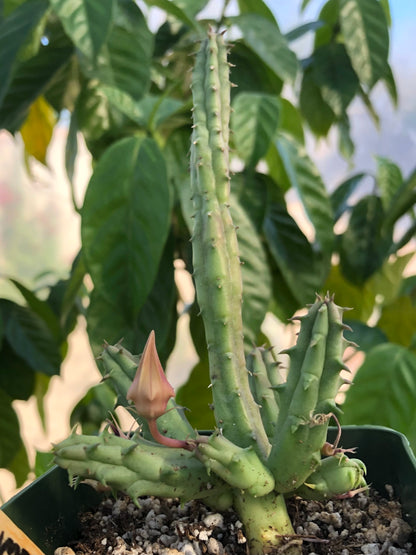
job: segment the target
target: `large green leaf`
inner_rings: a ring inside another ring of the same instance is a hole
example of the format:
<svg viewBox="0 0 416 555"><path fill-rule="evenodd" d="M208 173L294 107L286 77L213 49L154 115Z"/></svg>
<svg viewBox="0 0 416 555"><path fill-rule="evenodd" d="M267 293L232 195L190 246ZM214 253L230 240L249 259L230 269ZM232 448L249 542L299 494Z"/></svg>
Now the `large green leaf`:
<svg viewBox="0 0 416 555"><path fill-rule="evenodd" d="M284 164L280 155L275 140L270 146L265 158L267 165L268 170L268 174L271 178L278 186L282 191L287 192L290 190L292 185L286 171Z"/></svg>
<svg viewBox="0 0 416 555"><path fill-rule="evenodd" d="M88 58L81 57L82 67L90 78L99 80L101 84L120 89L136 100L142 97L148 89L150 84L150 68L153 51L154 39L147 26L145 18L134 2L116 4L115 17L106 41L101 48L95 63L91 63Z"/></svg>
<svg viewBox="0 0 416 555"><path fill-rule="evenodd" d="M166 360L172 348L175 335L176 319L176 290L174 281L173 252L173 245L171 239L166 242L165 250L160 262L158 272L151 291L138 314L133 320L127 318L117 306L102 296L98 290L93 290L87 312L87 329L93 352L96 356L102 351L103 341L114 344L123 338L123 344L131 353L138 353L142 351L151 330L155 330L157 340L158 352L162 362Z"/></svg>
<svg viewBox="0 0 416 555"><path fill-rule="evenodd" d="M258 162L266 153L269 147L270 142L277 128L279 117L279 101L277 97L266 94L243 92L235 97L233 104L233 111L231 121L231 127L234 133L234 140L238 155L243 159L248 166L254 167Z"/></svg>
<svg viewBox="0 0 416 555"><path fill-rule="evenodd" d="M338 135L338 146L340 154L347 160L351 161L355 151L355 145L351 137L351 131L350 120L346 111L337 123Z"/></svg>
<svg viewBox="0 0 416 555"><path fill-rule="evenodd" d="M377 168L377 172L376 177L378 186L380 190L381 198L385 212L387 213L390 208L392 200L396 195L403 182L403 177L400 168L388 158L380 156L376 156Z"/></svg>
<svg viewBox="0 0 416 555"><path fill-rule="evenodd" d="M241 267L243 284L243 302L242 306L244 339L247 350L251 350L257 339L261 325L268 309L271 295L271 278L266 256L260 237L241 205L235 200L231 199L231 213L234 224L238 228L237 233L240 256L242 263Z"/></svg>
<svg viewBox="0 0 416 555"><path fill-rule="evenodd" d="M72 40L77 48L90 60L95 61L102 46L105 42L110 30L113 16L114 0L101 0L97 2L93 0L50 0L51 5L61 21L66 32Z"/></svg>
<svg viewBox="0 0 416 555"><path fill-rule="evenodd" d="M76 404L71 413L70 418L70 424L71 428L79 424L81 425L82 433L91 435L98 433L103 423L113 411L116 403L116 396L114 391L109 387L108 382L102 382L90 388L81 400Z"/></svg>
<svg viewBox="0 0 416 555"><path fill-rule="evenodd" d="M128 321L134 320L150 291L157 273L159 263L167 237L170 218L170 203L165 164L157 145L152 139L132 137L117 142L106 151L96 166L88 187L83 208L81 229L83 252L88 270L98 292L126 316Z"/></svg>
<svg viewBox="0 0 416 555"><path fill-rule="evenodd" d="M275 18L271 10L263 0L238 0L238 6L241 14L251 14L255 13L267 19L276 24Z"/></svg>
<svg viewBox="0 0 416 555"><path fill-rule="evenodd" d="M307 214L314 227L316 235L316 241L323 251L329 253L332 251L334 239L333 228L333 215L329 197L321 177L317 169L307 154L305 148L289 137L280 132L276 140L276 145L288 177L292 185L297 191L305 208Z"/></svg>
<svg viewBox="0 0 416 555"><path fill-rule="evenodd" d="M375 108L371 100L369 93L360 85L359 92L359 97L362 101L366 109L375 126L379 130L380 128L380 117Z"/></svg>
<svg viewBox="0 0 416 555"><path fill-rule="evenodd" d="M18 65L14 72L12 81L0 107L0 127L8 130L12 133L18 131L26 118L31 104L45 91L55 75L68 61L73 52L73 46L54 47L52 43L41 48L36 56Z"/></svg>
<svg viewBox="0 0 416 555"><path fill-rule="evenodd" d="M330 43L319 48L313 55L313 69L315 82L320 88L321 93L324 100L331 108L337 117L342 117L358 90L359 83L343 44L337 43Z"/></svg>
<svg viewBox="0 0 416 555"><path fill-rule="evenodd" d="M19 6L6 18L0 23L0 64L2 75L0 82L0 103L3 99L11 80L12 70L16 63L16 58L19 51L33 30L48 7L48 2L44 0L34 0L30 2L25 2Z"/></svg>
<svg viewBox="0 0 416 555"><path fill-rule="evenodd" d="M33 393L35 385L35 373L31 367L11 348L8 341L4 341L0 353L0 388L9 395L12 399L27 400Z"/></svg>
<svg viewBox="0 0 416 555"><path fill-rule="evenodd" d="M202 32L198 22L195 18L196 13L201 10L206 3L206 0L181 0L177 1L167 0L145 0L149 6L156 6L191 28L195 29Z"/></svg>
<svg viewBox="0 0 416 555"><path fill-rule="evenodd" d="M48 84L48 86L44 93L44 96L46 100L58 114L63 110L67 110L73 112L80 89L80 74L78 60L75 56L71 56L66 64L63 64L54 75Z"/></svg>
<svg viewBox="0 0 416 555"><path fill-rule="evenodd" d="M209 0L176 0L172 3L183 12L190 18L194 18L207 4Z"/></svg>
<svg viewBox="0 0 416 555"><path fill-rule="evenodd" d="M177 392L176 401L183 406L190 410L187 416L193 427L202 430L209 430L215 428L214 414L212 410L212 391L210 385L210 377L208 356L203 319L199 313L199 308L196 301L192 306L190 312L190 332L194 346L199 358L199 361L192 370L188 380Z"/></svg>
<svg viewBox="0 0 416 555"><path fill-rule="evenodd" d="M20 434L19 421L11 403L13 399L0 388L0 468L7 468L12 462L17 455L22 445Z"/></svg>
<svg viewBox="0 0 416 555"><path fill-rule="evenodd" d="M348 227L341 237L340 246L340 263L343 274L354 284L361 285L381 267L388 253L392 243L391 233L383 231L384 214L380 198L374 195L369 195L362 198L353 208Z"/></svg>
<svg viewBox="0 0 416 555"><path fill-rule="evenodd" d="M389 36L386 18L383 8L378 0L340 0L340 22L346 49L350 57L352 65L361 82L371 88L379 79L385 75L388 69Z"/></svg>
<svg viewBox="0 0 416 555"><path fill-rule="evenodd" d="M183 107L183 103L173 98L153 95L147 95L137 102L128 94L116 88L105 86L99 88L105 95L112 106L140 125L149 129L156 128L181 108Z"/></svg>
<svg viewBox="0 0 416 555"><path fill-rule="evenodd" d="M248 13L236 17L234 21L238 26L242 32L244 41L280 79L284 80L294 81L298 70L298 62L295 54L288 46L287 41L281 33L276 23L260 15L252 13Z"/></svg>
<svg viewBox="0 0 416 555"><path fill-rule="evenodd" d="M61 331L58 319L47 302L40 299L30 290L17 280L12 279L10 280L15 287L19 290L26 302L29 308L41 318L45 322L51 333L57 342L62 341Z"/></svg>
<svg viewBox="0 0 416 555"><path fill-rule="evenodd" d="M386 227L390 227L402 216L407 212L412 209L416 202L416 170L413 170L409 177L402 183L391 200L390 208L386 213L386 219L385 223Z"/></svg>
<svg viewBox="0 0 416 555"><path fill-rule="evenodd" d="M73 115L76 124L83 135L88 148L95 159L99 158L104 153L105 149L118 139L125 136L125 128L127 119L120 110L112 106L97 81L92 79L87 82L83 87L77 99L75 111Z"/></svg>
<svg viewBox="0 0 416 555"><path fill-rule="evenodd" d="M388 426L404 433L412 440L414 449L416 445L416 431L414 427L416 412L416 355L405 348L394 344L388 343L377 346L368 353L363 365L359 369L354 379L354 386L348 390L345 402L342 406L344 412L342 419L342 424L371 424Z"/></svg>
<svg viewBox="0 0 416 555"><path fill-rule="evenodd" d="M240 40L237 40L229 55L229 61L231 65L230 75L230 79L237 87L231 88L231 97L246 91L265 93L274 95L278 95L282 89L283 81L262 59L259 55L252 50L251 47Z"/></svg>
<svg viewBox="0 0 416 555"><path fill-rule="evenodd" d="M278 126L279 130L285 132L294 138L298 143L303 145L305 141L302 118L299 111L290 101L282 97L280 99L280 107L279 122Z"/></svg>
<svg viewBox="0 0 416 555"><path fill-rule="evenodd" d="M392 69L389 64L386 74L382 77L393 104L396 109L399 101L397 87Z"/></svg>
<svg viewBox="0 0 416 555"><path fill-rule="evenodd" d="M309 32L314 31L319 29L323 26L323 22L316 20L318 21L313 21L302 24L296 27L284 35L287 41L291 42L299 39Z"/></svg>
<svg viewBox="0 0 416 555"><path fill-rule="evenodd" d="M336 117L330 105L324 100L320 86L316 82L312 66L310 64L304 71L302 78L300 94L300 110L313 133L318 136L326 136L332 124L336 121Z"/></svg>
<svg viewBox="0 0 416 555"><path fill-rule="evenodd" d="M356 190L366 176L366 173L360 173L350 177L337 186L330 196L330 200L332 207L335 222L343 215L345 211L349 209L349 204L348 202L351 196Z"/></svg>
<svg viewBox="0 0 416 555"><path fill-rule="evenodd" d="M276 199L268 203L264 224L264 232L269 249L289 289L301 305L309 303L314 297L316 292L321 289L324 277L311 245L301 231L292 217L288 213L283 199Z"/></svg>
<svg viewBox="0 0 416 555"><path fill-rule="evenodd" d="M208 362L207 358L199 361L192 370L191 374L187 382L179 388L176 397L177 403L186 408L186 415L193 428L200 430L211 430L215 428L215 423L214 414L212 408L212 394L210 386L210 382Z"/></svg>
<svg viewBox="0 0 416 555"><path fill-rule="evenodd" d="M255 228L256 232L260 235L262 234L263 225L268 197L268 188L274 188L278 187L271 177L267 174L245 170L245 171L234 174L231 181L231 191L232 197L238 199L238 203L243 209L250 219Z"/></svg>
<svg viewBox="0 0 416 555"><path fill-rule="evenodd" d="M340 9L339 0L327 0L324 4L319 14L318 19L322 24L322 26L316 30L314 42L314 48L316 51L320 47L334 41L334 37L336 37L339 32L339 13Z"/></svg>
<svg viewBox="0 0 416 555"><path fill-rule="evenodd" d="M56 315L58 316L64 337L72 331L75 319L78 315L78 308L81 303L80 300L83 293L82 289L86 270L84 260L82 256L82 252L79 252L73 262L70 274L68 278L64 280L59 280L51 289L47 301Z"/></svg>
<svg viewBox="0 0 416 555"><path fill-rule="evenodd" d="M293 316L296 311L305 305L295 297L280 269L273 259L269 256L269 264L272 276L272 289L273 295L271 300L270 311L282 322L287 322L287 320ZM313 301L310 298L308 302Z"/></svg>
<svg viewBox="0 0 416 555"><path fill-rule="evenodd" d="M47 325L38 315L27 308L3 299L0 305L6 323L5 330L5 335L11 347L33 370L49 375L59 374L61 361L61 357L59 347Z"/></svg>

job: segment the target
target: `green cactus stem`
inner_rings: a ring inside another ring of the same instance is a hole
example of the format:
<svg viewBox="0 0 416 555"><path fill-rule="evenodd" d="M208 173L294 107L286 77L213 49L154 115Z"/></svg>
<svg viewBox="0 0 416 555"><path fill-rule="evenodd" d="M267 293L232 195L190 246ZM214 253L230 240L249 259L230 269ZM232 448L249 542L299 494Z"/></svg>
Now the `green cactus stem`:
<svg viewBox="0 0 416 555"><path fill-rule="evenodd" d="M307 481L295 493L305 499L323 500L336 497L350 497L359 491L364 491L368 489L364 476L366 472L366 468L363 462L358 459L351 459L346 456L342 455L328 457L323 459L317 469L309 476Z"/></svg>
<svg viewBox="0 0 416 555"><path fill-rule="evenodd" d="M193 103L193 128L191 150L191 183L195 215L192 241L194 274L198 301L205 328L216 423L226 437L241 447L254 446L262 457L266 458L271 448L263 426L259 409L250 391L244 353L243 330L241 313L242 291L241 271L236 232L229 211L229 187L228 146L230 102L227 55L222 35L210 32L207 40L203 42L196 59L192 82Z"/></svg>
<svg viewBox="0 0 416 555"><path fill-rule="evenodd" d="M200 459L205 465L209 472L213 471L216 475L220 477L231 486L245 491L252 496L263 496L274 490L274 478L270 471L265 467L252 447L244 448L238 447L223 436L218 434L213 434L206 443L200 443L198 446L198 454Z"/></svg>
<svg viewBox="0 0 416 555"><path fill-rule="evenodd" d="M262 420L267 436L271 439L274 435L276 429L276 425L278 417L278 406L275 393L269 377L270 372L267 368L266 355L267 351L263 348L257 346L249 355L247 361L247 365L249 372L249 380L251 389L255 400L259 406Z"/></svg>
<svg viewBox="0 0 416 555"><path fill-rule="evenodd" d="M157 495L164 497L178 497L185 501L192 499L209 499L212 506L218 498L218 508L222 510L230 505L232 501L231 489L222 480L214 475L209 475L204 465L189 452L183 449L167 448L142 439L134 438L130 439L119 437L105 431L98 436L89 436L78 434L73 434L54 447L55 463L69 471L71 476L95 479L117 491L123 491L136 502L140 496Z"/></svg>
<svg viewBox="0 0 416 555"><path fill-rule="evenodd" d="M327 296L322 300L319 296L305 316L301 317L301 328L296 345L285 352L290 356L290 368L286 385L278 389L279 399L279 414L276 433L273 439L268 465L275 477L277 490L284 493L290 492L301 486L321 462L321 449L325 443L330 416L339 412L334 400L341 383L340 372L344 367L342 360L343 340L342 308L336 306L331 297Z"/></svg>
<svg viewBox="0 0 416 555"><path fill-rule="evenodd" d="M245 533L248 539L248 547L250 555L260 555L270 553L283 553L286 555L300 555L302 552L302 539L296 536L289 516L286 507L285 499L282 494L278 495L274 493L261 497L254 497L244 492L240 492L235 495L234 501L234 505L244 523L245 529Z"/></svg>

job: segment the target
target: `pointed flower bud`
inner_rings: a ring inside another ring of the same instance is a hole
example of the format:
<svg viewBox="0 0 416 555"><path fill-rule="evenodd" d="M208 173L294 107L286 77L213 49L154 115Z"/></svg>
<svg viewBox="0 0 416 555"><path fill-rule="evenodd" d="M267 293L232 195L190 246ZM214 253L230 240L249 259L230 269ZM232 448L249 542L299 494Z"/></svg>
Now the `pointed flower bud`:
<svg viewBox="0 0 416 555"><path fill-rule="evenodd" d="M138 414L148 420L154 420L165 413L169 399L175 395L174 389L167 380L160 361L156 348L154 331L152 330L147 341L134 379L127 393L127 399L134 402Z"/></svg>

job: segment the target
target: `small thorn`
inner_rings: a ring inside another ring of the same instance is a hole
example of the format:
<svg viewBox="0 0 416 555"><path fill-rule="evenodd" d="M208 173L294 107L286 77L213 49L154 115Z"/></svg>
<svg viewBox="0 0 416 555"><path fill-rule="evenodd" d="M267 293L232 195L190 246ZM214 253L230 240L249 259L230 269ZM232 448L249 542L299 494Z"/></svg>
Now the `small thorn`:
<svg viewBox="0 0 416 555"><path fill-rule="evenodd" d="M289 323L290 322L294 322L299 321L299 322L303 321L304 318L300 316L294 316L290 318L288 318Z"/></svg>
<svg viewBox="0 0 416 555"><path fill-rule="evenodd" d="M356 342L352 341L347 341L345 345L353 348L358 349L360 348L358 344Z"/></svg>

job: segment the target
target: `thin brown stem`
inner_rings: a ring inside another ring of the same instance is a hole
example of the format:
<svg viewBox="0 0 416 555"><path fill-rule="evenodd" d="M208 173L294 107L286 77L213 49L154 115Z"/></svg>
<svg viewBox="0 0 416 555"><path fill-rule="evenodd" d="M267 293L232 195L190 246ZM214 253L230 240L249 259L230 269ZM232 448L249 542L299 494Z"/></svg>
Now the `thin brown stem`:
<svg viewBox="0 0 416 555"><path fill-rule="evenodd" d="M195 447L194 443L183 440L172 438L167 437L160 433L157 426L156 419L151 419L147 420L149 430L153 438L159 443L166 446L176 448L182 448L191 451L193 451Z"/></svg>

